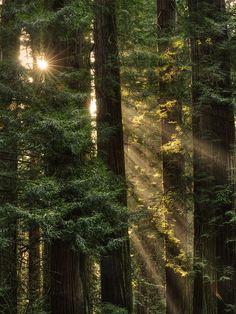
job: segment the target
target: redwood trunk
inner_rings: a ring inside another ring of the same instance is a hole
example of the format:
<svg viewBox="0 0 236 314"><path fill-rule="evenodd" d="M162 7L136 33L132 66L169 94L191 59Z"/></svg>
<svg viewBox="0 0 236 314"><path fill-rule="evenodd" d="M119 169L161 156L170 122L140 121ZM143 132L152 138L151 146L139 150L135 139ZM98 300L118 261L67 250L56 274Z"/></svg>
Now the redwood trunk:
<svg viewBox="0 0 236 314"><path fill-rule="evenodd" d="M116 175L121 176L125 181L125 169L124 152L123 133L121 103L120 75L117 40L116 17L116 1L112 0L96 0L96 7L95 28L94 32L95 46L96 93L97 105L97 124L98 132L97 136L98 146L98 155ZM130 253L127 228L120 236L126 236L127 240L120 248L110 251L107 255L102 257L101 266L102 302L112 304L126 309L130 314L132 310L131 274ZM120 195L120 203L127 207L127 200L126 191L124 190L122 195ZM108 127L112 129L109 135L105 137L103 130Z"/></svg>
<svg viewBox="0 0 236 314"><path fill-rule="evenodd" d="M4 103L1 103L1 120L2 127L0 133L0 205L4 207L6 204L16 205L17 195L17 145L15 136L16 128L16 116L17 104L14 104L14 110L10 110L10 106L14 100L10 98ZM1 290L0 301L0 312L7 314L17 313L17 262L16 245L17 237L16 230L17 222L12 211L9 217L3 217L3 222L0 229L1 237L7 241L5 245L0 250L0 286ZM17 1L12 0L3 1L0 22L2 26L1 35L1 61L8 63L9 69L13 70L17 66L19 49L19 34L11 25L17 20L13 9L17 5ZM11 88L15 89L12 85L17 84L19 77L15 76L12 83L11 78L2 83ZM2 119L3 115L6 119Z"/></svg>
<svg viewBox="0 0 236 314"><path fill-rule="evenodd" d="M84 288L84 284L83 277L87 272L85 261L86 261L85 256L78 252L74 251L70 249L69 244L61 240L59 240L54 242L51 246L50 250L51 252L50 256L51 274L51 313L60 314L68 314L89 313L88 302L87 296Z"/></svg>
<svg viewBox="0 0 236 314"><path fill-rule="evenodd" d="M40 247L40 230L38 226L32 226L32 227L29 232L29 285L28 289L29 293L29 298L30 306L32 305L39 300L39 299L41 295L40 289L41 291L41 269L40 264L41 260Z"/></svg>
<svg viewBox="0 0 236 314"><path fill-rule="evenodd" d="M192 81L193 89L193 134L194 152L193 156L194 166L194 252L196 264L195 269L193 304L194 314L203 313L226 313L227 304L235 305L236 300L235 293L235 273L229 276L229 281L222 278L224 270L228 268L235 271L235 249L232 240L235 235L235 227L225 222L230 221L226 213L233 210L233 192L230 175L232 164L231 150L234 143L234 121L233 106L231 102L230 64L228 52L222 48L227 39L226 23L221 25L222 30L221 34L215 32L205 35L206 29L204 18L210 19L215 23L223 22L222 15L225 10L225 4L223 0L205 1L189 1L190 14L191 20L198 26L199 32L194 34L191 40L193 71ZM226 199L222 199L221 195L227 195ZM234 309L228 309L230 313L234 313ZM206 41L210 38L211 44ZM214 70L208 69L210 65Z"/></svg>

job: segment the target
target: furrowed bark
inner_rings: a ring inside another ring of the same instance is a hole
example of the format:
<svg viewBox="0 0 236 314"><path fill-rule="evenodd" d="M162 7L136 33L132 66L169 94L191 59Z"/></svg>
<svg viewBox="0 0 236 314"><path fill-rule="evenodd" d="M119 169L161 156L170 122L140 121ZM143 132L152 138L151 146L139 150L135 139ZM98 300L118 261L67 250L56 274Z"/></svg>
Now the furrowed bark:
<svg viewBox="0 0 236 314"><path fill-rule="evenodd" d="M230 176L232 164L232 156L231 152L234 142L234 121L233 106L231 100L230 61L228 51L223 47L227 40L226 22L222 19L225 12L225 4L223 0L207 1L190 1L189 5L191 21L199 27L199 33L194 31L191 42L193 70L192 83L193 114L194 172L194 203L195 207L194 216L194 242L195 270L193 304L194 313L225 313L227 308L231 314L235 311L227 305L235 306L235 248L232 240L235 235L235 228L229 222L227 212L233 211L233 189ZM205 35L206 27L202 24L207 17L216 23L221 23L221 32L211 30ZM223 278L224 270L229 269L234 270L227 281ZM223 194L227 195L227 200L219 197ZM214 71L208 67L215 67Z"/></svg>
<svg viewBox="0 0 236 314"><path fill-rule="evenodd" d="M98 155L114 173L125 180L125 169L124 152L123 133L121 103L120 76L117 38L116 19L116 1L101 0L97 0L95 8L95 27L94 31L95 51L96 94L97 104L97 129L98 127L97 142ZM101 264L102 300L103 303L110 303L125 309L130 313L132 312L131 270L130 261L130 253L128 235L127 229L117 236L124 236L128 239L117 249L111 250L107 255L102 257ZM127 207L127 197L125 189L120 197L120 203ZM104 138L104 128L112 128L111 134Z"/></svg>
<svg viewBox="0 0 236 314"><path fill-rule="evenodd" d="M2 126L0 133L1 140L0 155L0 206L12 205L15 206L17 201L17 145L15 135L17 103L16 104L15 99L9 98L6 103L1 103L2 112L1 121ZM17 255L16 251L17 233L17 222L14 213L9 210L9 216L6 214L0 233L2 238L6 240L6 244L1 247L0 252L0 283L2 291L0 297L0 309L1 313L9 314L16 313L17 309ZM2 3L1 18L1 24L2 28L1 37L1 61L13 68L13 65L17 66L19 50L19 34L17 30L13 29L12 24L16 19L13 8L16 6L16 1L6 0ZM11 83L9 83L9 88L12 88ZM3 119L3 115L8 118ZM8 34L6 39L6 33Z"/></svg>

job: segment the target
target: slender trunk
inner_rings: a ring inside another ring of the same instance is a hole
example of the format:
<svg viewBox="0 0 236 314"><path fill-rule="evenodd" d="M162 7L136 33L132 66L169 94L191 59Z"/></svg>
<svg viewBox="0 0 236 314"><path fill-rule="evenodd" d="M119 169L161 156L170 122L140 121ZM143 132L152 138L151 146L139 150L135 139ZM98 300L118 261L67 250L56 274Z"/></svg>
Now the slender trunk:
<svg viewBox="0 0 236 314"><path fill-rule="evenodd" d="M163 186L164 198L167 199L167 216L168 232L173 229L173 234L166 234L166 257L167 261L166 272L166 313L171 314L181 314L188 313L188 308L186 297L186 278L182 277L181 273L175 270L175 264L179 263L177 257L186 247L186 213L184 209L184 202L179 201L184 197L185 190L184 183L184 161L182 149L173 143L177 139L181 141L181 136L178 130L182 127L182 108L181 103L178 99L177 92L178 87L176 70L171 65L167 65L167 70L160 70L159 91L159 100L161 104L161 128L163 171ZM176 20L176 5L175 0L157 0L158 25L159 45L159 55L167 54L173 49L170 37L173 36ZM170 72L173 77L172 79L165 78Z"/></svg>
<svg viewBox="0 0 236 314"><path fill-rule="evenodd" d="M17 193L16 191L17 187L16 177L17 167L17 149L15 135L15 124L17 105L14 100L9 98L8 103L4 103L2 108L3 114L6 118L2 120L3 127L1 128L0 167L0 202L4 209L7 204L16 205ZM0 302L0 309L1 313L16 313L17 309L17 267L16 244L17 239L16 230L16 220L12 211L8 217L7 212L2 225L1 226L1 237L6 240L6 245L3 245L0 249L0 283L1 287ZM1 61L8 64L13 69L14 64L14 69L18 61L19 46L18 33L12 28L12 24L15 19L15 15L13 9L17 2L8 0L3 2L1 16L2 31L1 36ZM9 83L9 88L12 88L11 83L5 81L5 85ZM6 33L8 34L8 38L6 38Z"/></svg>
<svg viewBox="0 0 236 314"><path fill-rule="evenodd" d="M96 100L97 98L98 155L116 175L120 176L125 179L124 145L123 140L122 114L121 107L120 72L119 66L116 22L116 1L100 0L96 0L96 7L95 28L94 32L95 46ZM107 255L102 257L101 264L102 302L112 304L126 309L130 314L132 310L131 271L129 241L128 240L117 249L110 251ZM127 207L127 198L125 189L120 197L120 203ZM104 127L112 128L111 134L109 134L108 138L104 138ZM128 233L126 229L120 236L124 236L128 238Z"/></svg>
<svg viewBox="0 0 236 314"><path fill-rule="evenodd" d="M51 278L50 273L50 244L44 241L42 247L42 276L43 278L42 293L44 300L44 307L46 311L49 311L50 309L50 282Z"/></svg>
<svg viewBox="0 0 236 314"><path fill-rule="evenodd" d="M217 32L205 35L206 27L204 18L210 19L215 23L223 23L222 16L224 9L224 1L220 0L210 1L194 1L190 0L189 5L191 21L198 25L199 33L193 35L191 40L193 71L192 81L193 89L192 95L193 101L193 134L194 152L193 156L194 166L194 240L195 270L193 303L194 313L225 313L228 304L235 305L235 274L228 280L224 280L223 275L224 270L228 269L235 270L235 250L232 245L233 227L227 223L228 219L226 213L233 209L233 196L232 185L230 181L230 174L232 161L231 150L234 143L234 119L230 88L230 66L228 52L221 48L227 39L226 23L221 26L223 31L219 34ZM227 195L227 201L219 197L223 194ZM211 91L218 97L212 97Z"/></svg>
<svg viewBox="0 0 236 314"><path fill-rule="evenodd" d="M31 306L40 299L41 293L41 269L40 264L41 260L40 245L40 230L38 226L32 226L32 228L30 228L29 235L29 268L28 266L29 272L29 287L28 285L29 300L30 306Z"/></svg>

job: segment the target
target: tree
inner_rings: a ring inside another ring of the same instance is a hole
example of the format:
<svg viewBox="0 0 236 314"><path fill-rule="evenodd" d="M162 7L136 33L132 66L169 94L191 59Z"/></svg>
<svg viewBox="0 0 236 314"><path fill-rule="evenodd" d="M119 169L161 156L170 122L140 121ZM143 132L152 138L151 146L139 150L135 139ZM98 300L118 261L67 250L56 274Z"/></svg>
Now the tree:
<svg viewBox="0 0 236 314"><path fill-rule="evenodd" d="M17 168L17 138L16 134L17 128L17 109L19 102L18 96L19 92L19 81L20 71L18 62L19 42L19 30L16 25L16 17L13 8L17 7L16 1L7 0L3 2L1 9L1 73L2 71L1 80L1 128L0 133L1 137L0 158L0 183L1 229L0 267L1 292L0 295L0 310L4 313L16 313L17 303L17 270L16 247L17 232L16 229L16 216L13 208L16 204L17 196L17 178L16 174Z"/></svg>
<svg viewBox="0 0 236 314"><path fill-rule="evenodd" d="M84 253L72 249L71 243L63 239L53 240L49 250L50 266L50 309L52 313L90 313L88 290L88 262ZM79 82L72 79L68 84L70 89L75 90L88 95L89 91L89 80L87 79L89 75L88 63L83 63L84 53L89 60L89 51L84 49L84 29L73 29L70 34L69 39L58 33L57 25L53 25L49 35L49 50L56 56L60 56L55 61L55 66L62 68L62 74L69 66L75 71L85 74L84 79L87 84L84 84L85 88L81 88ZM64 179L67 180L69 173L63 173L65 168L77 167L81 157L76 156L69 147L55 154L57 146L51 156L47 155L47 167L48 175L55 176L60 180ZM55 14L60 14L66 7L65 1L54 1L52 5ZM76 215L80 216L82 213L78 211ZM60 162L62 155L64 162ZM66 31L65 28L62 32Z"/></svg>
<svg viewBox="0 0 236 314"><path fill-rule="evenodd" d="M160 63L159 98L161 109L161 138L162 142L163 186L164 198L167 209L167 224L168 228L166 238L166 257L167 261L166 272L166 293L167 313L187 313L186 286L186 280L176 266L180 264L180 269L183 267L177 257L186 249L186 215L184 207L184 196L185 192L184 175L184 169L183 146L181 142L182 112L181 102L178 95L178 72L176 68L176 53L173 47L173 39L170 37L173 36L176 22L176 2L172 0L168 1L157 0L159 47L159 55L161 59Z"/></svg>
<svg viewBox="0 0 236 314"><path fill-rule="evenodd" d="M97 112L97 143L98 155L116 175L125 180L125 173L124 150L122 121L121 102L120 77L116 21L116 1L96 0L94 36L95 46L95 64L96 86ZM116 236L118 237L122 236L126 238L119 247L109 251L106 256L102 256L101 267L102 299L102 303L110 303L125 309L131 314L132 308L131 273L129 245L127 227L125 227L122 234ZM119 199L123 206L127 206L127 199L126 190L124 186ZM104 138L105 129L109 134Z"/></svg>
<svg viewBox="0 0 236 314"><path fill-rule="evenodd" d="M193 1L189 0L190 17L192 22L191 31L192 36L191 43L193 68L192 79L193 123L193 143L194 151L193 155L194 167L194 242L195 270L193 304L193 313L223 313L227 310L233 313L235 304L235 276L232 272L235 267L235 254L232 243L232 226L227 215L233 208L233 193L230 175L232 163L231 151L234 143L234 119L231 92L229 55L227 49L227 33L225 15L225 1ZM229 271L228 275L224 275L224 270ZM222 197L227 194L226 198Z"/></svg>

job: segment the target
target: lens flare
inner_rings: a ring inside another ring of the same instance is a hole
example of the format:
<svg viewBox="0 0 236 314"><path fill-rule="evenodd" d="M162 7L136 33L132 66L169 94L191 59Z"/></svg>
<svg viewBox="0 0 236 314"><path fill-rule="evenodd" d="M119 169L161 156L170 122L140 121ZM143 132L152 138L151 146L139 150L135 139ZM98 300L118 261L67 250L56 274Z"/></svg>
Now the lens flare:
<svg viewBox="0 0 236 314"><path fill-rule="evenodd" d="M48 66L48 62L43 58L38 58L37 61L37 65L39 69L43 71L47 70Z"/></svg>

